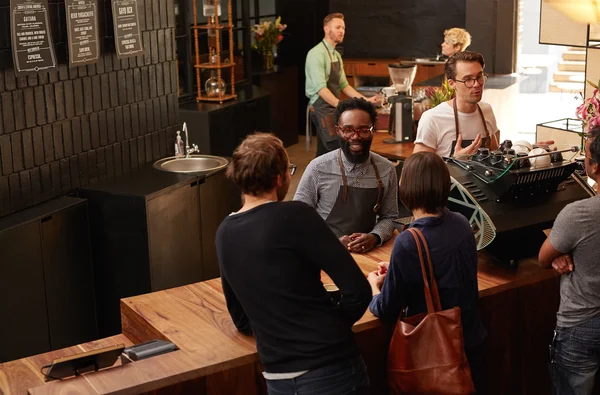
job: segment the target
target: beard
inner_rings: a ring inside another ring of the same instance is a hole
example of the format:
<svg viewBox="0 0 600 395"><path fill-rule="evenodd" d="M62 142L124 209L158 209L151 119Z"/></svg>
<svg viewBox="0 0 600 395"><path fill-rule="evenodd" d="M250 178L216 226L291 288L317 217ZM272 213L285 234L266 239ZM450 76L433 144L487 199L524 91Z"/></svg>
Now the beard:
<svg viewBox="0 0 600 395"><path fill-rule="evenodd" d="M362 146L362 150L360 153L356 153L351 150L349 141L346 140L338 136L339 141L341 149L345 156L351 163L356 164L363 163L369 158L370 148L373 139L366 140L362 140L361 144Z"/></svg>
<svg viewBox="0 0 600 395"><path fill-rule="evenodd" d="M284 200L286 196L290 186L290 182L289 181L280 187L276 188L277 200L279 202L283 201Z"/></svg>

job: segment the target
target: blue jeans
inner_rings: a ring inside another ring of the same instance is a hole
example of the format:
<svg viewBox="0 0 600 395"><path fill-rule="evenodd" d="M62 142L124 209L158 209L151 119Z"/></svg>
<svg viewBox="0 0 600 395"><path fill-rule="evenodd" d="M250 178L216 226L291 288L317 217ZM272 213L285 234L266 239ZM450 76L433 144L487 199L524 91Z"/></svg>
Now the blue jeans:
<svg viewBox="0 0 600 395"><path fill-rule="evenodd" d="M552 391L554 395L576 394L580 395L591 394L594 384L595 374L600 364L600 315L576 326L567 328L556 326L553 342L550 347L550 371L552 378Z"/></svg>
<svg viewBox="0 0 600 395"><path fill-rule="evenodd" d="M367 394L369 384L369 380L366 366L361 356L355 358L342 360L333 364L328 365L314 369L294 379L272 380L266 380L269 395L318 395Z"/></svg>

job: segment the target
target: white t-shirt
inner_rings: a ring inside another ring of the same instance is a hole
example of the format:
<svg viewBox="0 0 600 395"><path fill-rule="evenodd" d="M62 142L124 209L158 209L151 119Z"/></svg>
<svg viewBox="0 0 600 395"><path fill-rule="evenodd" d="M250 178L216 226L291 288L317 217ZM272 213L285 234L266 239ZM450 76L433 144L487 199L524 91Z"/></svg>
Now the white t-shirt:
<svg viewBox="0 0 600 395"><path fill-rule="evenodd" d="M431 148L435 149L437 154L444 157L449 157L451 152L452 143L456 138L456 132L453 108L448 101L424 112L419 121L415 143L421 143ZM485 129L478 110L471 113L466 113L458 112L459 126L463 141L475 139L478 133L482 138L486 136ZM498 129L493 111L490 105L484 102L479 102L482 111L490 134L492 135L496 133Z"/></svg>

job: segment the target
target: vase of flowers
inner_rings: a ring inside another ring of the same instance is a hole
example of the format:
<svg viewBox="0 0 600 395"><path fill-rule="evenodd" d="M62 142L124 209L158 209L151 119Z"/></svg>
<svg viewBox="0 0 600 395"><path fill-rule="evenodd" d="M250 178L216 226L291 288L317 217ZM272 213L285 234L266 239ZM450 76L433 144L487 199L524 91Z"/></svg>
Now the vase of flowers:
<svg viewBox="0 0 600 395"><path fill-rule="evenodd" d="M454 90L450 86L447 79L444 79L440 87L436 87L430 86L425 91L425 100L429 103L427 103L429 108L437 107L436 106L453 98L454 96Z"/></svg>
<svg viewBox="0 0 600 395"><path fill-rule="evenodd" d="M264 21L259 24L254 25L252 28L252 32L254 35L254 43L252 46L253 50L257 51L262 56L264 69L269 70L274 68L274 50L276 50L276 46L283 40L283 32L287 27L287 25L281 23L281 17L277 17L275 22L269 21Z"/></svg>
<svg viewBox="0 0 600 395"><path fill-rule="evenodd" d="M587 134L590 129L600 125L600 94L598 86L600 85L600 80L598 85L591 82L592 81L587 81L594 89L592 96L586 99L581 95L583 102L576 110L576 117L582 121L584 134Z"/></svg>

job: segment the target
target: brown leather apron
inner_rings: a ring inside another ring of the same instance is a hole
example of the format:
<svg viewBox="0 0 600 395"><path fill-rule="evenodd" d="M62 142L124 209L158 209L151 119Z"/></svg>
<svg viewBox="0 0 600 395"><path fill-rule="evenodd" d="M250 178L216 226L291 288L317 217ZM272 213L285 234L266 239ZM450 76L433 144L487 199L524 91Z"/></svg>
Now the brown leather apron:
<svg viewBox="0 0 600 395"><path fill-rule="evenodd" d="M353 233L369 233L374 227L383 197L384 188L376 164L371 156L370 161L375 171L378 186L375 188L365 188L349 187L342 160L341 148L338 152L338 159L341 172L343 185L341 185L333 208L327 217L326 222L338 238L345 235L349 235Z"/></svg>
<svg viewBox="0 0 600 395"><path fill-rule="evenodd" d="M333 115L335 108L320 97L312 105L313 109L311 112L314 122L317 127L317 133L320 140L323 144L337 140L337 135L334 124ZM335 54L337 61L334 62L328 47L327 47L323 41L321 42L326 48L330 60L331 70L327 82L327 87L336 98L340 98L341 93L340 80L341 72L340 65L341 63Z"/></svg>
<svg viewBox="0 0 600 395"><path fill-rule="evenodd" d="M455 125L456 132L455 139L452 143L450 157L454 156L456 142L460 133L459 127L458 114L456 100L455 98L453 101L453 106ZM482 138L482 146L490 148L491 140L491 136L488 129L484 116L479 104L477 104L477 108L483 123L484 128L486 136ZM461 149L470 145L475 140L463 140Z"/></svg>

